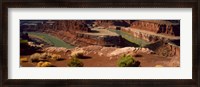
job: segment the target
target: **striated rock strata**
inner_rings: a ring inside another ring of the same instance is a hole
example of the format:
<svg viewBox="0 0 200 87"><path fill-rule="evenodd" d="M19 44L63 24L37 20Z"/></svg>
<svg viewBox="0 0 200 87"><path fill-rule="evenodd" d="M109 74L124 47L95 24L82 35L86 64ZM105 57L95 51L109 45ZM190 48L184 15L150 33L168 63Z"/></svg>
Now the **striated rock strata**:
<svg viewBox="0 0 200 87"><path fill-rule="evenodd" d="M141 21L136 21L131 24L131 27L134 28L145 30L150 31L155 33L159 33L169 35L176 36L180 36L180 25L177 23L173 23L169 21L155 20L143 20Z"/></svg>
<svg viewBox="0 0 200 87"><path fill-rule="evenodd" d="M105 36L99 35L91 35L85 34L83 33L91 32L91 28L88 27L87 21L77 20L62 20L57 21L53 20L55 21L46 21L46 22L42 24L38 24L38 29L36 30L26 29L29 31L35 31L42 32L54 35L55 36L60 38L66 42L67 42L73 45L78 46L98 45L107 46L116 46L120 45L120 43L121 37L119 36L103 35Z"/></svg>

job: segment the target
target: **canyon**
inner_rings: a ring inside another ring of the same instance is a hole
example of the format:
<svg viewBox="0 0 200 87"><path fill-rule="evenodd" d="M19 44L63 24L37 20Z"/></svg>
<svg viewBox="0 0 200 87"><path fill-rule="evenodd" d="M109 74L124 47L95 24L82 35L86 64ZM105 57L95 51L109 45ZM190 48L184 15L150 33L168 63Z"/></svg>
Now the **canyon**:
<svg viewBox="0 0 200 87"><path fill-rule="evenodd" d="M77 20L70 20L64 21L60 20L58 21L55 20L51 21L45 21L47 22L40 24L41 23L36 24L39 26L35 26L35 28L29 26L31 25L23 25L21 26L22 30L35 31L50 33L55 35L63 39L68 39L68 41L71 41L70 38L76 39L82 43L82 44L85 43L90 44L95 43L98 45L105 45L107 44L99 43L97 42L105 42L107 41L103 41L103 38L99 38L97 41L95 35L87 35L81 32L96 32L91 30L93 28L99 28L108 29L121 30L130 33L135 37L140 38L149 42L153 42L167 40L179 40L180 38L180 24L176 23L173 23L169 21L163 21L157 20L151 21L153 20L132 21L125 21L115 20L117 21L105 20L87 21L81 20L75 21ZM87 42L83 39L79 39L80 36L82 36L82 38L90 39L91 43L88 40ZM106 35L104 35L106 39L105 40L107 39ZM73 44L76 45L82 45L80 44ZM95 39L95 40L93 39L94 37ZM111 40L106 40L109 41ZM72 42L75 43L77 42Z"/></svg>
<svg viewBox="0 0 200 87"><path fill-rule="evenodd" d="M178 20L174 21L170 20L43 20L41 21L29 21L31 22L26 21L20 25L20 32L36 32L48 34L57 37L65 42L70 44L76 47L68 50L75 50L78 48L83 49L87 51L86 55L102 57L102 54L106 58L117 61L110 55L116 54L114 57L122 55L116 53L121 50L126 53L131 49L131 52L135 50L141 50L131 55L138 54L146 55L139 60L146 63L142 66L148 66L148 62L144 59L149 57L156 61L159 60L158 64L162 64L165 66L179 66L180 60L180 21ZM144 42L148 42L148 44L143 45L135 43L126 38L131 36L139 39ZM152 58L155 57L159 57L165 58L166 63L161 63L162 59ZM126 32L123 34L127 34L125 38L121 33ZM90 49L94 49L95 53L88 50ZM106 49L104 51L109 53L103 53L102 49ZM153 63L149 66L155 66ZM100 49L95 49L96 48L102 48ZM45 50L45 52L47 51L49 50ZM110 60L105 60L108 61Z"/></svg>

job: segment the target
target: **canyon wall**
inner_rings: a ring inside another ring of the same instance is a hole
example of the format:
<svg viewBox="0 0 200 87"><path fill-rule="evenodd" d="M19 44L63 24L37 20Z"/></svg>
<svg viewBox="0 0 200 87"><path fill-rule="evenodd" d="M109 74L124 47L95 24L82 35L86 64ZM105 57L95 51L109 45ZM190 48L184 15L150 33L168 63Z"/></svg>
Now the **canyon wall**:
<svg viewBox="0 0 200 87"><path fill-rule="evenodd" d="M108 28L110 26L120 26L129 27L132 21L130 20L97 20L94 22L94 26L101 26L105 28Z"/></svg>
<svg viewBox="0 0 200 87"><path fill-rule="evenodd" d="M98 20L94 22L94 26L100 26L106 28L110 28L125 27L127 27L125 28L130 27L129 29L135 29L148 31L158 34L162 34L172 36L180 36L180 21L178 21L178 20L174 22L175 21L163 20L136 20L138 21L130 20L113 20L115 21L111 20Z"/></svg>
<svg viewBox="0 0 200 87"><path fill-rule="evenodd" d="M180 25L178 19L177 21L173 21L157 20L150 20L132 21L119 21L117 22L122 24L119 26L118 27L116 21L105 20L103 21L96 21L95 23L100 26L104 28L114 29L117 30L121 30L127 32L131 34L135 37L142 39L149 42L155 42L165 40L179 40L180 34Z"/></svg>
<svg viewBox="0 0 200 87"><path fill-rule="evenodd" d="M108 46L120 46L121 42L121 39L123 39L119 36L100 36L90 35L78 32L74 33L67 32L62 30L56 32L55 31L47 32L44 33L48 33L57 37L58 37L64 41L73 45L76 46L80 47L85 46L93 45Z"/></svg>
<svg viewBox="0 0 200 87"><path fill-rule="evenodd" d="M38 24L35 26L25 25L21 26L21 30L22 29L25 31L33 31L47 33L55 36L58 37L64 41L71 44L75 46L84 46L93 45L110 46L118 46L120 45L121 37L119 36L109 36L88 35L83 33L91 32L91 30L87 24L87 22L91 22L92 21L75 20L62 20L56 21L58 20L53 20L51 21L45 21L44 23Z"/></svg>
<svg viewBox="0 0 200 87"><path fill-rule="evenodd" d="M159 55L168 57L172 57L177 56L175 57L180 57L180 46L178 46L170 42L160 41L157 42L146 46L144 46L152 50L154 50L155 53Z"/></svg>
<svg viewBox="0 0 200 87"><path fill-rule="evenodd" d="M112 46L111 44L115 45L124 44L122 40L120 38L122 37L110 37L112 36L101 37L81 34L81 32L90 32L92 28L88 26L88 24L96 27L100 27L125 31L131 34L135 37L140 38L149 42L153 43L159 41L174 40L179 40L180 38L175 36L180 36L180 24L177 23L179 22L172 23L174 22L158 20L157 21L153 20L144 20L140 21L130 20L91 20L51 20L48 21L44 21L40 23L35 24L31 24L21 25L20 26L21 29L27 31L35 31L47 33L50 33L64 40L65 42L69 42L77 46L81 46L81 44L84 46L88 44L88 45L92 45L96 44L97 45L107 45Z"/></svg>
<svg viewBox="0 0 200 87"><path fill-rule="evenodd" d="M174 40L179 40L180 38L179 37L171 36L167 36L160 34L149 32L144 30L140 30L131 28L127 28L121 27L120 30L122 30L122 31L130 33L131 35L137 38L139 38L152 43L159 41Z"/></svg>
<svg viewBox="0 0 200 87"><path fill-rule="evenodd" d="M150 31L156 33L164 34L174 36L180 36L180 25L177 23L173 23L169 21L153 20L144 20L140 21L136 21L131 24L132 29L133 28L145 30Z"/></svg>

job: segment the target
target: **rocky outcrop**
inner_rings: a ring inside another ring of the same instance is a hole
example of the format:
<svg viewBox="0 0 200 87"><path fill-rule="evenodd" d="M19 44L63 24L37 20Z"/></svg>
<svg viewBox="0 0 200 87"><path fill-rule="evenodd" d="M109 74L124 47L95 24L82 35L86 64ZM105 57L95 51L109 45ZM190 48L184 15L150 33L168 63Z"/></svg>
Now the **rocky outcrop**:
<svg viewBox="0 0 200 87"><path fill-rule="evenodd" d="M174 23L174 21L164 20L140 20L136 21L132 20L98 20L94 22L94 25L97 26L101 26L105 28L111 28L111 26L115 26L114 27L117 28L116 26L125 27L132 27L128 29L130 29L133 28L141 30L144 30L156 33L169 35L174 36L180 36L180 26L179 21L175 21Z"/></svg>
<svg viewBox="0 0 200 87"><path fill-rule="evenodd" d="M120 41L121 37L117 36L101 36L89 35L82 33L85 32L90 32L91 30L87 24L87 22L91 22L90 21L76 20L62 20L60 21L48 21L43 24L44 25L40 27L43 29L39 29L40 31L45 33L49 33L60 38L66 42L73 44L71 45L80 46L96 45L109 46L115 46L120 45ZM49 25L51 26L46 26Z"/></svg>
<svg viewBox="0 0 200 87"><path fill-rule="evenodd" d="M105 28L108 28L110 26L120 26L129 27L131 22L133 21L127 20L97 20L94 22L94 26L101 26Z"/></svg>
<svg viewBox="0 0 200 87"><path fill-rule="evenodd" d="M147 48L143 48L131 47L125 47L123 48L119 48L108 54L108 56L118 56L123 54L134 53L141 53L152 54L155 52Z"/></svg>
<svg viewBox="0 0 200 87"><path fill-rule="evenodd" d="M64 53L70 51L70 49L67 49L63 47L47 47L41 50L47 52L52 53L54 53L57 52L55 53L64 52Z"/></svg>
<svg viewBox="0 0 200 87"><path fill-rule="evenodd" d="M90 31L90 28L88 28L86 21L82 20L47 20L49 21L44 21L37 23L27 23L20 25L20 29L24 30L25 31L35 31L46 32L54 30L58 31L59 30L63 30L68 31L72 33L75 33L77 31L87 32Z"/></svg>
<svg viewBox="0 0 200 87"><path fill-rule="evenodd" d="M169 35L176 36L180 36L180 24L178 23L173 23L169 21L159 20L140 20L142 21L138 21L132 22L131 27L133 28L145 30L150 31L156 33L164 34Z"/></svg>
<svg viewBox="0 0 200 87"><path fill-rule="evenodd" d="M179 67L180 65L180 57L176 57L172 58L169 62L166 62L166 65L173 67L176 66L174 67Z"/></svg>
<svg viewBox="0 0 200 87"><path fill-rule="evenodd" d="M102 62L107 64L114 63L112 64L116 65L116 62L120 59L122 55L127 54L133 56L135 60L137 60L141 62L141 66L146 67L153 67L157 65L159 65L165 67L176 67L180 66L180 57L176 56L172 57L164 57L154 54L154 51L149 49L149 48L131 47L125 47L121 48L113 47L107 47L95 45L89 45L91 46L80 47L76 47L72 49L68 49L60 47L48 47L43 49L44 52L48 53L52 53L61 55L67 59L72 57L70 57L73 53L74 52L78 52L82 51L84 52L83 56L84 55L86 59L82 58L82 61L84 61L84 64L93 63L97 63L98 65L99 61L101 64ZM135 56L137 55L142 55L140 56ZM105 61L101 61L104 60L105 58Z"/></svg>
<svg viewBox="0 0 200 87"><path fill-rule="evenodd" d="M157 49L154 51L159 55L160 55L168 57L174 57L172 56L180 57L180 47L172 45L168 43L169 44L165 44L161 46Z"/></svg>
<svg viewBox="0 0 200 87"><path fill-rule="evenodd" d="M157 42L153 44L151 44L147 46L146 47L152 50L157 54L162 56L171 57L176 57L174 56L179 57L180 57L180 47L170 42L158 41L160 42Z"/></svg>
<svg viewBox="0 0 200 87"><path fill-rule="evenodd" d="M84 34L81 33L86 32L91 32L92 30L91 31L92 26L90 28L89 25L90 25L97 26L95 27L110 28L120 30L130 33L135 37L140 38L149 42L154 42L166 40L170 40L173 38L169 38L164 35L169 35L170 37L179 36L180 34L180 24L176 22L165 21L161 20L162 21L156 20L158 21L152 20L144 20L140 21L128 20L97 20L93 21L81 20L50 20L48 21L44 21L40 23L37 23L37 27L33 24L28 24L21 26L22 29L26 31L36 31L40 32L49 33L62 39L66 42L68 42L72 44L72 45L79 46L97 45L110 46L118 46L122 44L121 42L125 42L120 38L122 37L114 36L96 36ZM26 30L25 26L29 26ZM32 25L33 27L34 25L33 29L30 29ZM176 40L180 38L175 38Z"/></svg>
<svg viewBox="0 0 200 87"><path fill-rule="evenodd" d="M89 43L91 44L89 45L93 45L108 46L120 46L121 40L122 38L119 36L104 36L90 35L82 33L77 33L76 38L81 38L78 40L85 39L89 39L94 41L92 42L87 41L89 40L82 40L82 42Z"/></svg>
<svg viewBox="0 0 200 87"><path fill-rule="evenodd" d="M90 31L90 29L87 25L86 21L82 20L65 20L61 21L56 21L58 22L57 25L58 29L61 30L65 30L70 32L73 33L77 31L88 32Z"/></svg>
<svg viewBox="0 0 200 87"><path fill-rule="evenodd" d="M55 36L60 38L64 41L70 43L75 46L81 47L84 46L93 45L108 46L120 46L121 43L120 42L122 38L119 36L102 36L90 35L78 32L74 33L76 34L69 33L71 32L64 31L60 30L62 31L55 32L51 31L53 32L47 32Z"/></svg>
<svg viewBox="0 0 200 87"><path fill-rule="evenodd" d="M129 28L121 28L121 30L129 33L134 36L134 37L139 38L152 43L159 41L174 40L179 40L179 37L172 37L158 34L146 31L142 30L133 29Z"/></svg>
<svg viewBox="0 0 200 87"><path fill-rule="evenodd" d="M161 20L148 20L132 21L115 21L104 20L100 21L96 21L95 24L104 28L106 28L120 30L130 33L135 37L140 38L149 42L153 42L165 40L171 40L178 39L180 38L175 38L180 36L180 25L178 19L177 21ZM117 23L116 22L120 23L122 25L117 25Z"/></svg>
<svg viewBox="0 0 200 87"><path fill-rule="evenodd" d="M132 47L125 47L121 48L113 47L106 47L95 45L92 45L88 46L80 48L76 48L73 50L84 50L87 54L92 52L101 56L103 54L105 56L109 57L118 56L118 57L124 54L131 54L129 55L133 54L132 55L136 53L143 53L150 54L154 54L154 51L151 50L147 48Z"/></svg>

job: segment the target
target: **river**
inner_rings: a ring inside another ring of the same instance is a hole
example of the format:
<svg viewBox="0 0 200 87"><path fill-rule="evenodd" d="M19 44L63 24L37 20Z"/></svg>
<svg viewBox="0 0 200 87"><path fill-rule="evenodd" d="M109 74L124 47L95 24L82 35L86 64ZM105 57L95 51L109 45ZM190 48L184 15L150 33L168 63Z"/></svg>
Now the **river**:
<svg viewBox="0 0 200 87"><path fill-rule="evenodd" d="M46 40L44 41L55 46L56 47L62 47L69 48L73 48L76 47L70 44L65 42L57 37L56 37L52 35L43 33L35 32L28 32L29 35L33 35L37 36L42 40Z"/></svg>

